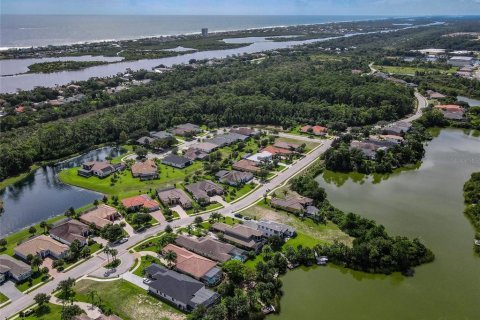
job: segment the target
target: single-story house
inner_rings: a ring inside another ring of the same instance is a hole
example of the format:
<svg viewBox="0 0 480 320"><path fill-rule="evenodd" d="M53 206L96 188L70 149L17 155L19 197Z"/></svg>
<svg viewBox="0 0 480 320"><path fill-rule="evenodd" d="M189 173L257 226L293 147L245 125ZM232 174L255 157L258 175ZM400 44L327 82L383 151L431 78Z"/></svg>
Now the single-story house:
<svg viewBox="0 0 480 320"><path fill-rule="evenodd" d="M313 206L313 199L305 197L292 197L287 199L273 198L271 200L271 206L288 212L301 214L304 213L307 206Z"/></svg>
<svg viewBox="0 0 480 320"><path fill-rule="evenodd" d="M190 277L169 269L163 267L157 264L153 264L146 268L145 271L146 277L150 279L148 283L150 293L172 304L182 310L190 312L200 305L202 305L207 308L220 300L220 295L212 290L207 289L203 283Z"/></svg>
<svg viewBox="0 0 480 320"><path fill-rule="evenodd" d="M152 144L156 139L151 137L145 136L142 137L136 140L137 144L144 145L148 146Z"/></svg>
<svg viewBox="0 0 480 320"><path fill-rule="evenodd" d="M458 112L463 112L465 111L464 108L459 105L451 104L447 105L437 105L432 108L443 110L441 111Z"/></svg>
<svg viewBox="0 0 480 320"><path fill-rule="evenodd" d="M284 224L269 220L262 219L258 221L251 220L249 221L245 221L245 225L250 227L255 228L262 233L264 237L268 238L272 236L276 235L282 238L289 238L295 236L296 230L294 227Z"/></svg>
<svg viewBox="0 0 480 320"><path fill-rule="evenodd" d="M187 124L183 124L175 126L174 129L171 130L173 134L181 136L192 135L201 132L200 126L189 123L185 123Z"/></svg>
<svg viewBox="0 0 480 320"><path fill-rule="evenodd" d="M137 163L133 164L131 168L132 176L136 178L140 178L140 180L147 180L156 179L159 177L158 170L157 166L154 160L150 159L146 159L145 161L135 162Z"/></svg>
<svg viewBox="0 0 480 320"><path fill-rule="evenodd" d="M282 156L286 156L291 154L294 153L294 152L288 149L281 148L273 146L267 146L261 150L262 153L265 152L271 153L274 157L275 155Z"/></svg>
<svg viewBox="0 0 480 320"><path fill-rule="evenodd" d="M215 144L210 142L200 142L202 143L197 143L190 146L190 148L199 150L204 152L207 153L207 154L212 152L218 148L218 145Z"/></svg>
<svg viewBox="0 0 480 320"><path fill-rule="evenodd" d="M384 128L383 129L384 134L401 136L405 133L409 131L412 125L412 124L407 122L401 121L394 123Z"/></svg>
<svg viewBox="0 0 480 320"><path fill-rule="evenodd" d="M184 209L190 209L192 206L192 201L188 196L183 190L174 188L161 189L157 190L157 194L161 202L166 206L171 206L180 205Z"/></svg>
<svg viewBox="0 0 480 320"><path fill-rule="evenodd" d="M246 127L239 127L237 128L232 128L230 131L230 133L234 133L250 137L250 136L254 136L260 134L260 131L258 131L254 129Z"/></svg>
<svg viewBox="0 0 480 320"><path fill-rule="evenodd" d="M204 201L210 202L210 197L218 195L223 195L224 191L220 186L209 180L205 180L199 182L193 183L186 186L185 185L185 189L192 194L193 198L198 201L201 199L204 199Z"/></svg>
<svg viewBox="0 0 480 320"><path fill-rule="evenodd" d="M184 168L192 164L192 162L189 158L176 155L172 154L169 155L162 159L162 164L168 165L177 168Z"/></svg>
<svg viewBox="0 0 480 320"><path fill-rule="evenodd" d="M60 223L49 230L50 236L56 240L61 242L67 245L71 245L74 240L78 240L82 246L87 243L87 239L89 232L89 226L81 222L76 220L71 219Z"/></svg>
<svg viewBox="0 0 480 320"><path fill-rule="evenodd" d="M305 125L300 128L300 132L309 134L318 135L326 135L328 129L325 127L317 125L313 126L309 125Z"/></svg>
<svg viewBox="0 0 480 320"><path fill-rule="evenodd" d="M256 165L258 164L258 163L254 161L246 159L241 159L233 164L232 167L234 169L240 171L255 173L260 171L262 169Z"/></svg>
<svg viewBox="0 0 480 320"><path fill-rule="evenodd" d="M219 135L213 138L209 139L205 141L216 145L220 147L226 146L237 142L244 141L248 139L248 136L240 135L242 134L230 133L226 133L228 134Z"/></svg>
<svg viewBox="0 0 480 320"><path fill-rule="evenodd" d="M229 242L239 246L246 249L258 251L263 245L262 232L259 231L241 224L237 224L233 226L228 225L224 223L218 223L213 224L212 229L216 232L223 234L223 239Z"/></svg>
<svg viewBox="0 0 480 320"><path fill-rule="evenodd" d="M426 93L429 99L442 99L446 98L446 96L438 92L431 90L426 90Z"/></svg>
<svg viewBox="0 0 480 320"><path fill-rule="evenodd" d="M191 161L197 160L201 160L205 159L208 155L209 154L205 152L197 149L191 148L190 148L185 151L184 156L185 157L189 159Z"/></svg>
<svg viewBox="0 0 480 320"><path fill-rule="evenodd" d="M122 170L126 167L122 164L112 164L107 161L89 161L82 164L82 168L77 171L78 175L85 177L89 177L94 175L100 178L104 178L113 173Z"/></svg>
<svg viewBox="0 0 480 320"><path fill-rule="evenodd" d="M216 266L216 262L191 252L184 248L171 244L167 244L162 250L163 255L170 251L175 252L177 257L174 265L176 270L180 272L188 275L209 285L213 285L219 282L222 277L222 271Z"/></svg>
<svg viewBox="0 0 480 320"><path fill-rule="evenodd" d="M102 228L109 224L112 224L119 215L119 214L116 208L103 204L99 204L99 205L81 215L79 220L90 226L94 225L98 228Z"/></svg>
<svg viewBox="0 0 480 320"><path fill-rule="evenodd" d="M30 277L32 273L32 269L29 265L6 254L2 254L0 257L0 284L1 284L9 279L13 279L16 282L22 281Z"/></svg>
<svg viewBox="0 0 480 320"><path fill-rule="evenodd" d="M273 154L267 151L264 151L257 153L248 157L247 160L253 161L258 163L261 162L267 162L272 160L272 158Z"/></svg>
<svg viewBox="0 0 480 320"><path fill-rule="evenodd" d="M142 194L144 195L140 195L127 198L121 200L122 204L127 210L131 211L135 211L141 209L139 208L144 208L150 211L158 210L159 208L159 204L148 195L146 194Z"/></svg>
<svg viewBox="0 0 480 320"><path fill-rule="evenodd" d="M232 186L236 186L244 184L252 180L254 176L253 175L252 173L248 172L243 172L235 170L229 171L223 170L219 170L221 171L217 172L216 177L222 183L224 183Z"/></svg>
<svg viewBox="0 0 480 320"><path fill-rule="evenodd" d="M274 147L291 151L294 151L300 147L300 145L298 144L285 142L283 141L277 141L279 142L275 142Z"/></svg>
<svg viewBox="0 0 480 320"><path fill-rule="evenodd" d="M246 260L246 255L245 251L227 243L221 242L209 236L198 238L192 236L182 235L178 235L175 241L176 244L196 253L211 259L222 263L227 261L231 259L236 259L242 261Z"/></svg>
<svg viewBox="0 0 480 320"><path fill-rule="evenodd" d="M27 255L39 255L42 259L48 256L52 256L53 258L60 259L64 258L67 254L69 250L69 246L59 242L45 235L40 235L30 239L20 244L14 249L15 255L27 261Z"/></svg>

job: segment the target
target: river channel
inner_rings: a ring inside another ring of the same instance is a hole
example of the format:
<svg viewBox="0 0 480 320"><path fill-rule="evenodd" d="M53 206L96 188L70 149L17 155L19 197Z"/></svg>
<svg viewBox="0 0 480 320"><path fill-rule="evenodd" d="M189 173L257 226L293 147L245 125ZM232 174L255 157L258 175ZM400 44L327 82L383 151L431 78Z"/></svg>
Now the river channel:
<svg viewBox="0 0 480 320"><path fill-rule="evenodd" d="M423 25L409 26L403 28L393 29L362 33L348 34L342 36L319 39L312 39L301 41L287 41L277 42L268 40L264 37L233 38L223 40L227 43L246 43L250 44L236 49L202 51L193 53L158 59L147 59L135 61L128 61L96 66L76 71L67 71L44 74L21 74L13 76L4 77L0 77L0 93L10 93L15 92L19 89L24 90L30 90L37 86L52 87L59 85L64 85L74 81L80 81L87 80L92 77L109 77L125 71L128 68L134 71L142 69L149 70L161 64L168 66L177 64L188 63L190 59L195 59L200 60L204 59L223 58L234 55L240 55L246 53L255 53L264 51L288 48L298 45L325 41L333 39L365 34L384 33L413 28L442 24L442 21ZM9 60L9 63L14 63L22 60ZM0 70L2 67L2 61L0 61Z"/></svg>
<svg viewBox="0 0 480 320"><path fill-rule="evenodd" d="M376 178L327 172L318 178L320 185L325 188L332 204L343 210L355 212L383 224L391 234L420 238L437 256L434 262L417 268L414 277L404 277L398 273L388 276L367 274L333 266L313 268L288 272L283 279L285 294L281 301L281 314L270 319L336 319L347 320L394 319L437 320L478 319L480 314L480 258L473 253L473 240L474 230L463 213L464 207L462 189L464 183L473 171L480 171L480 139L467 134L460 130L445 129L428 145L425 159L419 168L394 174L389 177Z"/></svg>
<svg viewBox="0 0 480 320"><path fill-rule="evenodd" d="M114 157L119 155L121 151L117 149L109 147L94 150L75 158L60 163L54 166L49 166L38 169L26 178L0 191L0 198L4 203L4 212L0 214L0 237L46 219L60 214L71 207L78 208L93 202L95 199L99 199L103 196L98 193L64 184L58 179L57 174L61 169L78 166L85 161L94 160L104 160L107 156Z"/></svg>

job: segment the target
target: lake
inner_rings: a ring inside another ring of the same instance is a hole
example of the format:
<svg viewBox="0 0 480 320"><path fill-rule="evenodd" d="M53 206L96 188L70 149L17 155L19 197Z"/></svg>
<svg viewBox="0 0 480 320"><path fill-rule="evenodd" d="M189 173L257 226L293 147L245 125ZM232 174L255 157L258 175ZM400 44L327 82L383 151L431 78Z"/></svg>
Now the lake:
<svg viewBox="0 0 480 320"><path fill-rule="evenodd" d="M109 147L94 150L75 158L60 163L55 166L48 166L35 171L25 179L6 188L0 191L0 197L4 203L4 212L0 214L0 237L12 232L14 232L51 217L61 214L70 207L78 208L93 202L94 200L103 198L101 194L72 186L67 185L58 180L57 174L61 169L78 166L85 161L96 160L103 160L108 156L114 157L120 155L121 151L115 148Z"/></svg>
<svg viewBox="0 0 480 320"><path fill-rule="evenodd" d="M281 313L270 318L275 319L353 319L357 320L368 319L422 319L429 320L478 319L480 312L480 258L473 253L473 240L474 230L463 213L464 209L462 187L473 171L480 171L480 139L466 134L462 130L443 129L439 136L429 143L424 161L418 169L396 173L384 179L327 172L318 178L320 185L325 188L331 203L342 210L355 212L385 225L390 234L418 237L435 253L436 259L433 263L417 267L414 277L404 277L400 274L388 275L374 275L353 271L332 265L288 272L282 279L285 293L281 301Z"/></svg>

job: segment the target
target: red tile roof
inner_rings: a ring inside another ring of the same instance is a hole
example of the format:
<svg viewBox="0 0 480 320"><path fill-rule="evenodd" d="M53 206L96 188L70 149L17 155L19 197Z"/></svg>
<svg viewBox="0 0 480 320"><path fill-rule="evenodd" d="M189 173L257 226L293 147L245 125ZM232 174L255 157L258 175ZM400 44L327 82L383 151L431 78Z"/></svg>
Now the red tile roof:
<svg viewBox="0 0 480 320"><path fill-rule="evenodd" d="M327 132L327 128L322 126L317 125L315 126L306 125L301 128L300 131L304 133L309 133L309 129L312 129L312 133L316 135L319 135Z"/></svg>
<svg viewBox="0 0 480 320"><path fill-rule="evenodd" d="M159 207L159 204L155 201L151 199L148 195L144 194L145 195L141 195L128 198L124 199L121 201L124 207L128 209L131 208L138 207L142 206L146 208L151 209Z"/></svg>
<svg viewBox="0 0 480 320"><path fill-rule="evenodd" d="M451 104L449 105L438 105L434 106L434 108L441 109L446 111L457 112L463 112L464 110L462 106L456 105Z"/></svg>
<svg viewBox="0 0 480 320"><path fill-rule="evenodd" d="M261 152L269 152L273 155L275 155L279 154L281 155L290 154L293 152L291 151L286 149L280 148L273 146L268 146L261 150Z"/></svg>

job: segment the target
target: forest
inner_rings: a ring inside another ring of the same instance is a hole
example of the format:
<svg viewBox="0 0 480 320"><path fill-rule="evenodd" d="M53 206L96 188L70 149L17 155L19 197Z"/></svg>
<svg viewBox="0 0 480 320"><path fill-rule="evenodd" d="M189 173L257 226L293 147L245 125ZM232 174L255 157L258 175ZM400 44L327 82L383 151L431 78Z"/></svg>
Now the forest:
<svg viewBox="0 0 480 320"><path fill-rule="evenodd" d="M476 231L476 239L480 241L480 205L480 172L476 172L471 175L469 180L465 183L463 188L466 207L464 214L469 218ZM476 250L480 255L480 247L476 245Z"/></svg>
<svg viewBox="0 0 480 320"><path fill-rule="evenodd" d="M81 117L72 117L77 113L71 112L68 118L41 123L35 116L31 119L26 111L23 127L15 128L15 116L6 116L2 124L4 128L0 145L0 180L26 170L34 163L50 161L84 151L102 143L117 143L121 136L136 137L150 130L163 130L180 123L189 122L215 127L237 124L272 124L287 127L304 123L314 123L341 128L373 124L381 120L395 120L411 112L413 101L412 90L402 86L374 77L364 77L352 74L350 69L366 67L364 61L353 58L343 61L319 61L302 54L275 55L258 66L239 59L232 59L224 64L193 69L186 66L168 74L151 75L152 83L146 86L139 86L111 95L99 91L97 81L93 79L80 85L86 88L84 92L89 98L73 107L83 108L81 114L88 113ZM53 95L52 89L37 89L30 93L22 92L17 95L6 95L5 100L12 105L20 99L37 99L36 95ZM47 108L46 115L53 110ZM144 72L143 77L151 76Z"/></svg>
<svg viewBox="0 0 480 320"><path fill-rule="evenodd" d="M29 72L32 73L49 73L70 70L79 70L90 67L105 64L109 62L101 61L56 61L52 62L35 63L28 66Z"/></svg>

